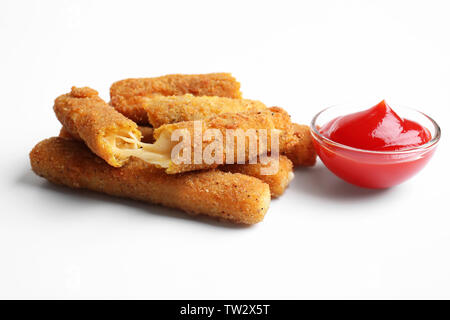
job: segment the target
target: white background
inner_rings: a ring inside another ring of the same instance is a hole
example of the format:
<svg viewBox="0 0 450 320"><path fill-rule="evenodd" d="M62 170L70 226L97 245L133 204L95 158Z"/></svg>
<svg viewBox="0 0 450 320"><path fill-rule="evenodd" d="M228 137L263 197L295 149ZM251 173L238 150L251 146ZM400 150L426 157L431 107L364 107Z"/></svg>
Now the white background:
<svg viewBox="0 0 450 320"><path fill-rule="evenodd" d="M0 88L1 92L0 223L0 298L389 298L450 298L450 273L449 146L446 134L450 118L450 6L448 1L241 1L120 1L2 1L0 5ZM443 129L443 138L433 159L420 174L400 186L384 191L374 191L357 188L338 180L320 163L312 169L295 171L296 177L284 196L272 202L264 221L252 227L237 227L201 218L192 218L179 211L51 185L31 172L27 154L38 141L57 134L60 126L52 111L53 98L70 90L71 85L94 87L108 101L111 82L129 77L147 77L173 73L202 73L231 71L241 83L244 96L286 108L297 122L308 124L313 115L326 106L342 103L353 103L369 107L385 97L391 105L401 104L418 108L435 118Z"/></svg>

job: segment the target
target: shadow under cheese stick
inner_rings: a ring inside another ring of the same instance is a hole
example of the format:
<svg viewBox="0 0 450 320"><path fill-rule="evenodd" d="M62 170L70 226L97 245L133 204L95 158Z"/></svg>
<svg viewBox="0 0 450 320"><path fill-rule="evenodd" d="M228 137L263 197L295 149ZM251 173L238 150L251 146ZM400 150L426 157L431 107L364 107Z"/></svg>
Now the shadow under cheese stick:
<svg viewBox="0 0 450 320"><path fill-rule="evenodd" d="M174 175L168 175L162 170L149 165L141 160L133 158L122 167L118 168L112 167L92 153L83 142L55 137L43 141L37 144L30 153L30 159L32 168L35 173L54 183L63 185L73 188L87 189L121 197L129 198L180 209L192 214L201 214L237 223L252 224L262 221L270 203L270 193L269 186L258 179L237 173L228 173L214 170Z"/></svg>
<svg viewBox="0 0 450 320"><path fill-rule="evenodd" d="M233 98L241 98L240 85L232 75L228 73L212 73L210 74L196 74L192 75L180 74L175 74L152 78L134 78L118 81L112 84L110 91L111 105L127 117L139 124L148 124L147 114L143 108L141 97L152 97L157 95L170 96L175 96L187 94L191 94L197 96L213 96Z"/></svg>
<svg viewBox="0 0 450 320"><path fill-rule="evenodd" d="M141 141L145 143L154 143L155 141L153 134L154 133L154 129L153 127L143 126L138 126L138 130L141 132L142 136Z"/></svg>
<svg viewBox="0 0 450 320"><path fill-rule="evenodd" d="M226 137L229 129L239 129L243 132L250 129L255 130L263 129L266 133L267 142L264 148L258 148L258 155L271 152L272 134L279 133L279 148L281 153L286 149L295 137L293 133L289 115L280 108L274 107L260 111L252 111L233 114L229 113L216 116L200 122L192 121L181 122L162 126L154 130L155 143L151 144L141 142L141 134L136 124L116 111L99 97L95 90L88 88L77 88L73 87L71 93L60 96L55 101L54 110L57 117L68 132L74 137L83 140L92 151L113 166L120 167L132 156L139 158L149 163L166 169L166 173L172 174L197 170L216 168L220 163L229 163L227 158L232 152L235 158L231 163L237 163L238 151L237 143L233 143L234 148L230 149L225 138L221 141L224 152L218 156L224 161L215 161L209 164L201 158L196 160L196 149L200 148L201 154L210 146L202 141L205 132L209 129L215 129L222 137ZM172 134L176 131L189 134L190 160L177 162L172 160L172 149L180 144L176 141L172 141ZM243 155L245 162L254 157L247 140L245 144ZM200 136L200 147L195 140L196 131ZM257 135L255 143L259 145L259 139Z"/></svg>

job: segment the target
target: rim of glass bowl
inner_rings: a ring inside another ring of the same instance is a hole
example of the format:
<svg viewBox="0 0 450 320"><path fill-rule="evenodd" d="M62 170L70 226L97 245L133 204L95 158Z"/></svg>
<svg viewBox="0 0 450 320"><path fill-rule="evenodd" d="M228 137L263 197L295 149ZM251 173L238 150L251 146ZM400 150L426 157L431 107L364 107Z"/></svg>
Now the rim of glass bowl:
<svg viewBox="0 0 450 320"><path fill-rule="evenodd" d="M434 146L439 142L441 135L441 130L439 126L436 121L429 116L424 113L413 108L400 106L399 108L406 109L420 114L429 120L433 124L435 131L433 136L430 141L422 145L417 146L411 148L394 151L378 151L356 148L339 143L332 140L326 137L320 133L316 125L316 121L320 115L329 110L333 108L344 107L351 107L344 105L333 105L322 110L314 116L311 122L310 127L312 133L327 143L339 148L348 150L356 152L362 152L372 154L385 155L414 153L420 151L428 149Z"/></svg>

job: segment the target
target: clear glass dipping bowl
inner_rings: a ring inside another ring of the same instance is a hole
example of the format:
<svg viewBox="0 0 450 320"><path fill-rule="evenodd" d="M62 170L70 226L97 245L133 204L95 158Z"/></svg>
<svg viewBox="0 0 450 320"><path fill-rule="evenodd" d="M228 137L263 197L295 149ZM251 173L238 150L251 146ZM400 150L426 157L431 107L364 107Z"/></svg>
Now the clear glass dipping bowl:
<svg viewBox="0 0 450 320"><path fill-rule="evenodd" d="M423 168L432 156L438 144L441 134L440 127L432 118L421 112L410 108L397 106L393 108L400 117L415 121L429 130L431 134L431 140L425 144L415 147L398 151L374 151L354 148L333 141L322 135L319 129L328 122L338 117L356 112L363 111L363 108L343 105L337 105L322 110L313 118L310 126L315 148L318 155L327 168L340 178L352 184L367 188L388 188L403 182L413 176Z"/></svg>

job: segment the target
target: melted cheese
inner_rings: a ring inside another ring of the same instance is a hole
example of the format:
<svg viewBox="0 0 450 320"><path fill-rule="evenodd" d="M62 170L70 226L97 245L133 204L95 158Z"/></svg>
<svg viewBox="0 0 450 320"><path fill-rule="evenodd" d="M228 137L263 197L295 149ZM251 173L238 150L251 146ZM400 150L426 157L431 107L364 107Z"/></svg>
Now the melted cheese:
<svg viewBox="0 0 450 320"><path fill-rule="evenodd" d="M171 162L171 142L169 133L162 134L154 144L143 143L136 138L130 131L126 136L117 134L105 136L105 141L111 148L116 158L121 161L125 161L132 156L139 158L147 162L164 168L168 168Z"/></svg>

